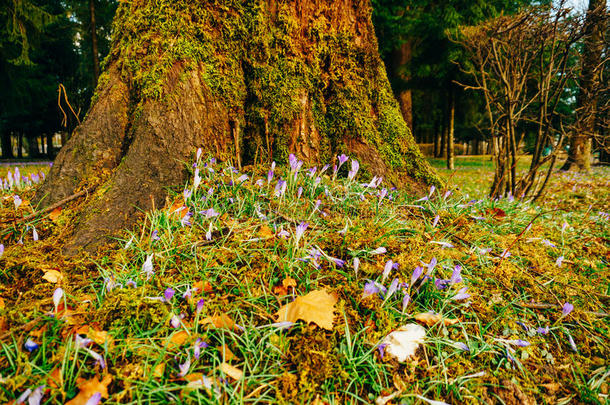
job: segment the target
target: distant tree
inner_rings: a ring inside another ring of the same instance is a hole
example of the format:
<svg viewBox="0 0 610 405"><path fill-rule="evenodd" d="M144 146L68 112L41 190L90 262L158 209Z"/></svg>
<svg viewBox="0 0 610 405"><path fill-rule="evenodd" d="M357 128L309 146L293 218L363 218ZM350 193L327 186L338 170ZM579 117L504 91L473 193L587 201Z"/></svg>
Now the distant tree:
<svg viewBox="0 0 610 405"><path fill-rule="evenodd" d="M472 99L478 95L463 97L461 88L454 85L455 80L465 80L455 62L464 58L462 49L450 40L449 35L461 25L473 25L503 13L508 14L516 12L522 4L529 4L528 0L496 0L484 2L475 2L463 0L440 1L436 0L373 0L375 29L379 38L380 51L388 69L388 75L406 121L412 124L412 129L416 137L420 137L420 130L435 131L433 141L436 145L437 156L447 155L448 149L453 157L453 141L449 142L448 137L456 133L455 128L456 124L462 126L470 122L465 115L455 111L456 106L461 107L470 104L481 104ZM472 137L478 132L471 126L470 131ZM437 94L434 98L430 93Z"/></svg>
<svg viewBox="0 0 610 405"><path fill-rule="evenodd" d="M571 135L567 159L561 170L577 169L588 172L591 168L591 153L593 142L596 138L600 138L598 122L598 102L601 95L608 90L607 82L602 81L604 67L607 63L608 55L604 55L604 45L607 40L606 28L608 20L608 11L606 7L606 0L589 0L585 23L583 27L584 43L581 62L582 66L579 81L579 89L576 102L577 118ZM598 144L604 146L606 142L598 140Z"/></svg>
<svg viewBox="0 0 610 405"><path fill-rule="evenodd" d="M475 26L461 28L457 40L466 50L468 57L462 65L463 70L474 80L475 85L464 85L466 89L479 91L484 95L490 138L493 148L495 171L494 181L490 193L492 197L511 195L519 197L531 196L536 199L541 196L552 172L572 118L562 113L562 105L570 95L568 91L577 76L577 46L582 37L581 28L582 19L570 14L570 9L540 6L527 9L513 16L502 16ZM518 148L528 131L533 132L535 139L531 164L526 174L519 176L517 170ZM544 165L546 171L543 175L538 172Z"/></svg>

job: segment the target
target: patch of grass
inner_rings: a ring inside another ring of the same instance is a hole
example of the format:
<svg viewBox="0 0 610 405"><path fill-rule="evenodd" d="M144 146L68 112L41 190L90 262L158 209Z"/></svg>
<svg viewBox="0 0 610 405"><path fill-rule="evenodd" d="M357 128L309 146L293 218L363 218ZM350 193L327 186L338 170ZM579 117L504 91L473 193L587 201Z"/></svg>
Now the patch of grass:
<svg viewBox="0 0 610 405"><path fill-rule="evenodd" d="M472 199L456 190L435 190L420 199L370 184L370 179L350 180L330 172L278 169L269 181L265 169L243 174L228 165L198 161L198 179L184 186L190 192L171 195L167 206L146 214L140 224L94 258L61 256L59 249L80 202L75 201L53 220L46 217L28 223L16 221L32 210L26 204L15 211L11 190L1 197L0 217L6 221L0 237L7 249L0 259L0 292L1 376L0 401L12 401L25 391L45 384L44 401L61 404L80 393L83 381L110 376L107 403L176 401L210 403L286 402L369 403L381 396L394 395L394 403L420 403L421 397L455 403L508 402L524 396L541 403L605 402L608 392L608 299L610 291L608 272L608 169L596 169L593 175L556 174L543 206L515 200ZM332 331L301 322L286 328L274 315L281 306L322 287L339 297ZM426 328L426 342L413 358L402 364L381 352L379 344L387 334L429 310L458 321L453 325L437 323ZM485 195L484 181L473 181L473 173L490 176L489 165L480 159L469 162L451 177L453 184L475 196ZM389 287L395 279L396 292L364 294L365 284ZM59 285L65 293L56 313L51 296ZM41 278L54 269L64 278L53 284ZM310 225L299 240L296 236L296 226L304 220ZM39 345L31 353L23 346L28 338ZM413 271L423 265L425 276L412 280ZM570 314L561 315L565 301L576 307ZM389 260L396 263L385 280L382 275ZM34 190L27 187L18 191L26 201ZM465 286L470 298L454 299ZM41 236L37 242L31 238L34 225ZM244 374L231 376L231 366ZM357 273L354 268L355 257L361 261Z"/></svg>

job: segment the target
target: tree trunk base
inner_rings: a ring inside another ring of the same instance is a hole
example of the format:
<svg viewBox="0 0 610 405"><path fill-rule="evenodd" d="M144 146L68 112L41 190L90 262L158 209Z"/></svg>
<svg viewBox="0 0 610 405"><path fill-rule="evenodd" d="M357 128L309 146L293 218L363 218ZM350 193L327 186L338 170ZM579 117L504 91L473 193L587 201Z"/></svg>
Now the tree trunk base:
<svg viewBox="0 0 610 405"><path fill-rule="evenodd" d="M95 98L87 117L60 152L36 199L43 206L48 206L82 189L94 190L79 216L66 247L69 254L83 247L90 251L135 221L139 213L164 203L168 187L183 187L189 176L189 164L197 148L235 165L275 161L285 163L290 152L312 165L330 162L338 153L346 153L359 160L363 171L385 178L390 183L418 193L440 181L419 151L394 99L379 56L370 17L370 4L345 0L341 6L322 0L284 5L263 1L228 6L175 0L170 7L159 7L156 1L120 4L115 23L119 26L105 73L101 74ZM252 38L244 38L243 25L251 27ZM179 54L184 47L199 56ZM183 48L174 48L177 34ZM168 49L178 49L178 54L168 55ZM224 30L216 30L217 24L224 24Z"/></svg>

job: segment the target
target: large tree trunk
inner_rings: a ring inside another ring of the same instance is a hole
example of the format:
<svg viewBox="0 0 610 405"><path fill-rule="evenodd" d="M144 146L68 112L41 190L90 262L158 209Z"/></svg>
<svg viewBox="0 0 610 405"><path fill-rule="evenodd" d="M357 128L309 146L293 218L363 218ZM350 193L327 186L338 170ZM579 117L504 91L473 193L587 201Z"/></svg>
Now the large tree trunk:
<svg viewBox="0 0 610 405"><path fill-rule="evenodd" d="M581 65L580 89L577 98L577 119L574 131L571 136L568 157L561 170L577 169L588 172L591 168L591 152L596 124L597 109L596 107L603 64L601 63L604 44L605 25L607 17L606 0L589 0L588 9L584 28L585 32L584 48Z"/></svg>
<svg viewBox="0 0 610 405"><path fill-rule="evenodd" d="M330 161L338 153L346 153L358 159L367 173L384 176L388 182L415 192L440 182L417 148L394 99L377 48L368 0L321 0L280 2L269 0L198 2L183 0L143 0L135 2L121 2L115 18L115 38L87 118L60 152L36 199L47 206L85 187L94 190L77 223L68 250L81 246L90 248L100 243L100 235L111 234L133 222L139 209L146 209L163 204L167 186L182 186L189 175L186 164L199 146L220 159L246 164L286 160L290 152L312 164Z"/></svg>

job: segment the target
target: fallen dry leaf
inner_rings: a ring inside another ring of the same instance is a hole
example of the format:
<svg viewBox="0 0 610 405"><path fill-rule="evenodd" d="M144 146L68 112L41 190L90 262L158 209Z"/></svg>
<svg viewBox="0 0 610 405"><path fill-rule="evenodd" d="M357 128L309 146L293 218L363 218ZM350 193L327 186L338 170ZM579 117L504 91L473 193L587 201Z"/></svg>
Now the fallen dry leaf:
<svg viewBox="0 0 610 405"><path fill-rule="evenodd" d="M238 368L231 365L225 362L223 362L220 366L220 370L227 375L231 377L236 380L240 380L243 376L243 371Z"/></svg>
<svg viewBox="0 0 610 405"><path fill-rule="evenodd" d="M230 361L235 358L236 358L236 356L225 343L222 345L217 348L221 353L224 360L225 361Z"/></svg>
<svg viewBox="0 0 610 405"><path fill-rule="evenodd" d="M211 317L207 317L199 322L204 325L210 324L217 328L222 329L227 329L235 331L239 331L240 329L230 317L224 313L219 314L221 315L216 314Z"/></svg>
<svg viewBox="0 0 610 405"><path fill-rule="evenodd" d="M443 322L445 326L455 325L459 320L457 319L451 319L445 318L440 314L429 312L421 313L414 316L416 321L424 324L428 326L432 326L439 322Z"/></svg>
<svg viewBox="0 0 610 405"><path fill-rule="evenodd" d="M328 294L325 289L313 291L304 296L297 297L294 301L281 307L275 314L278 322L295 322L298 320L302 320L308 323L312 322L320 327L331 331L333 327L334 312L334 307L337 302L337 297L333 294Z"/></svg>
<svg viewBox="0 0 610 405"><path fill-rule="evenodd" d="M282 281L282 285L287 288L292 287L294 287L293 288L297 286L297 284L296 280L290 277L288 277Z"/></svg>
<svg viewBox="0 0 610 405"><path fill-rule="evenodd" d="M92 395L96 393L100 393L103 398L108 398L108 393L107 389L108 385L112 382L112 378L110 375L106 375L100 382L97 376L89 380L87 380L80 378L77 379L77 387L79 388L79 392L76 397L66 403L65 405L85 405Z"/></svg>
<svg viewBox="0 0 610 405"><path fill-rule="evenodd" d="M47 270L42 277L42 278L50 283L57 283L63 279L63 276L59 271L55 270Z"/></svg>
<svg viewBox="0 0 610 405"><path fill-rule="evenodd" d="M385 346L385 353L395 358L401 363L407 361L408 358L414 355L417 349L424 341L426 331L422 326L412 323L410 324L404 325L395 331L391 332L382 342Z"/></svg>
<svg viewBox="0 0 610 405"><path fill-rule="evenodd" d="M58 207L56 208L50 212L48 216L51 221L56 222L59 217L60 217L62 211L62 207Z"/></svg>
<svg viewBox="0 0 610 405"><path fill-rule="evenodd" d="M190 337L189 333L184 330L181 330L176 333L173 334L170 339L170 343L176 346L180 346L184 344L189 338Z"/></svg>
<svg viewBox="0 0 610 405"><path fill-rule="evenodd" d="M160 363L153 368L153 376L157 378L162 378L165 370L165 363Z"/></svg>
<svg viewBox="0 0 610 405"><path fill-rule="evenodd" d="M275 235L270 227L266 225L264 225L259 229L257 237L258 236L260 238L274 238Z"/></svg>
<svg viewBox="0 0 610 405"><path fill-rule="evenodd" d="M48 385L52 388L58 388L63 386L63 380L60 368L54 368L49 374L47 378L47 385Z"/></svg>
<svg viewBox="0 0 610 405"><path fill-rule="evenodd" d="M4 309L5 307L5 303L4 299L0 297L0 309Z"/></svg>

